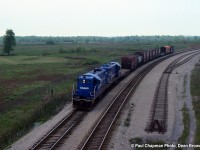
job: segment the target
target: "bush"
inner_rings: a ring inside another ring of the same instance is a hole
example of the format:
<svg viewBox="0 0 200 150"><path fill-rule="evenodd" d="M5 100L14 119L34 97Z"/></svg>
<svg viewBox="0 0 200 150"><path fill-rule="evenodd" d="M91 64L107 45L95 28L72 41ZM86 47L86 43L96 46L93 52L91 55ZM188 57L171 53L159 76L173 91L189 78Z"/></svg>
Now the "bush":
<svg viewBox="0 0 200 150"><path fill-rule="evenodd" d="M96 60L92 59L85 59L87 60L83 61L82 65L96 65L101 63Z"/></svg>
<svg viewBox="0 0 200 150"><path fill-rule="evenodd" d="M76 53L77 51L78 53L81 52L85 52L86 49L85 48L80 46L81 47L77 47L76 49Z"/></svg>

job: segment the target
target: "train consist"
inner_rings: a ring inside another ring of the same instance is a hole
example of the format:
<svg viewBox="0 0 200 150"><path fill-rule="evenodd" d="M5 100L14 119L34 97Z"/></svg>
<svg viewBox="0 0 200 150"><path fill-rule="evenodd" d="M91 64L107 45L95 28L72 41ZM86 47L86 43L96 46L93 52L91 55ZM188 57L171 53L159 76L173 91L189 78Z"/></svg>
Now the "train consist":
<svg viewBox="0 0 200 150"><path fill-rule="evenodd" d="M76 88L73 88L72 95L73 106L76 107L83 109L91 109L96 101L102 97L104 95L105 95L109 88L113 86L113 84L117 82L122 78L126 76L129 72L133 71L140 66L156 58L161 57L174 52L174 47L172 46L163 46L161 48L143 51L139 51L129 55L121 57L121 66L119 63L115 62L110 62L99 67L89 72L78 77L76 85Z"/></svg>

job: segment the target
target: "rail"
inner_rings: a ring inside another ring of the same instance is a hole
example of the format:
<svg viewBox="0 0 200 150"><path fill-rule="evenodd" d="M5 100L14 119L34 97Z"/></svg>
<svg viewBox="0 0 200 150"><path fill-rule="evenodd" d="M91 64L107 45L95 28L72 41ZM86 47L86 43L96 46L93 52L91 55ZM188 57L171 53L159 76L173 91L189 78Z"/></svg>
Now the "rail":
<svg viewBox="0 0 200 150"><path fill-rule="evenodd" d="M167 130L167 121L168 103L168 82L170 74L174 69L183 64L187 62L192 59L192 58L198 54L200 54L200 52L197 52L195 51L188 54L188 53L183 55L179 57L171 63L168 66L164 71L159 82L155 93L155 97L153 101L150 113L149 120L145 129L145 131L149 132L153 132L156 131L164 134ZM183 60L180 62L181 59L186 58L184 57L188 57L187 58ZM186 56L190 55L189 57Z"/></svg>
<svg viewBox="0 0 200 150"><path fill-rule="evenodd" d="M86 113L86 112L75 110L77 109L74 109L71 114L66 117L58 124L45 136L32 147L31 150L37 150L41 149L42 150L46 149L50 150L53 149L58 146L63 138L64 137L69 134L72 129L79 123Z"/></svg>
<svg viewBox="0 0 200 150"><path fill-rule="evenodd" d="M95 150L93 149L99 150L105 148L104 145L108 145L106 143L108 135L111 131L116 119L120 113L122 108L126 102L130 97L139 84L141 80L145 77L148 72L153 69L156 65L170 57L172 57L169 55L154 62L148 66L147 66L143 69L134 77L132 79L121 91L115 98L106 110L102 116L91 131L91 132L87 138L87 139L83 141L80 145L78 149L85 150Z"/></svg>

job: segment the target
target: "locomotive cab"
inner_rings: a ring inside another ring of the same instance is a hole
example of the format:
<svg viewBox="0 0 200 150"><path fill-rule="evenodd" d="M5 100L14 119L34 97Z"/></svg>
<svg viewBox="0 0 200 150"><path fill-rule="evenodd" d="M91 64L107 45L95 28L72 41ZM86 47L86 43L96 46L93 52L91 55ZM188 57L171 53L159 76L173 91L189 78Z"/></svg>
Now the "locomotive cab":
<svg viewBox="0 0 200 150"><path fill-rule="evenodd" d="M97 76L96 76L93 74L90 75L89 73L79 77L77 83L77 90L73 93L73 97L75 98L82 99L86 99L84 100L89 99L87 100L91 99L94 99L95 95L95 92L100 84L100 80L102 80Z"/></svg>

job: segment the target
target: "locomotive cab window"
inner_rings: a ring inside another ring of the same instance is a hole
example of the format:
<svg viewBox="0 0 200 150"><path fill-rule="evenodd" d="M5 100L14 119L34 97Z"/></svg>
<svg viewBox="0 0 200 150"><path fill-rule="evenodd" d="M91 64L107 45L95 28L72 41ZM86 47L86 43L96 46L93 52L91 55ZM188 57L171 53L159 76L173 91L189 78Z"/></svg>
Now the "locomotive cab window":
<svg viewBox="0 0 200 150"><path fill-rule="evenodd" d="M79 82L85 84L91 83L90 82L90 81L86 79L79 79Z"/></svg>
<svg viewBox="0 0 200 150"><path fill-rule="evenodd" d="M83 81L82 82L86 84L90 83L90 81L88 80L83 79Z"/></svg>

